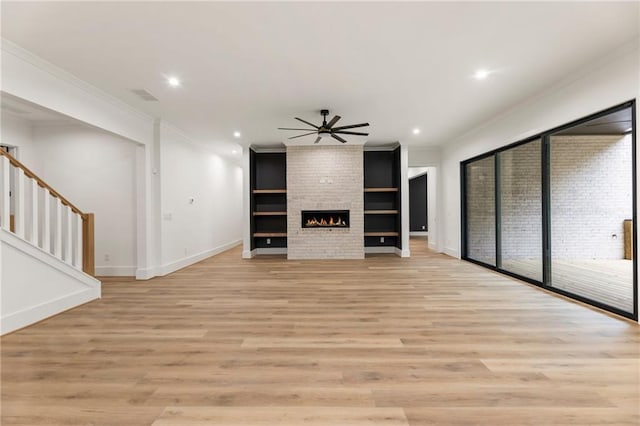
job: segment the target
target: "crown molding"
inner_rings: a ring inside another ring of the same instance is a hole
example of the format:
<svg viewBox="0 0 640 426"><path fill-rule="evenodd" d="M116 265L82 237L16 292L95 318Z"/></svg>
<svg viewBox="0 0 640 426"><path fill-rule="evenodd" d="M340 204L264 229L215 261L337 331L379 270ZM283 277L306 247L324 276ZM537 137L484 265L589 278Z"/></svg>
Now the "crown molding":
<svg viewBox="0 0 640 426"><path fill-rule="evenodd" d="M141 119L152 122L154 121L154 117L143 112L122 101L102 90L88 83L65 70L43 59L29 51L10 41L1 37L1 46L2 54L10 54L61 80L74 86L93 96L114 106L125 112L136 116Z"/></svg>

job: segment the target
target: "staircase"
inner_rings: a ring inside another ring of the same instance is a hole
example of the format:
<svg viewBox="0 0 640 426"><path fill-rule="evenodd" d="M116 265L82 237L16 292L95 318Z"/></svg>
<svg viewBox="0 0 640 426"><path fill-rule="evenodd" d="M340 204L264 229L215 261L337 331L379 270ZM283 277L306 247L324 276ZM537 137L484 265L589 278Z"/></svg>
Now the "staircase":
<svg viewBox="0 0 640 426"><path fill-rule="evenodd" d="M93 277L95 270L94 245L94 215L80 210L40 178L3 149L0 149L0 296L0 334L5 334L95 299L101 297L101 283Z"/></svg>

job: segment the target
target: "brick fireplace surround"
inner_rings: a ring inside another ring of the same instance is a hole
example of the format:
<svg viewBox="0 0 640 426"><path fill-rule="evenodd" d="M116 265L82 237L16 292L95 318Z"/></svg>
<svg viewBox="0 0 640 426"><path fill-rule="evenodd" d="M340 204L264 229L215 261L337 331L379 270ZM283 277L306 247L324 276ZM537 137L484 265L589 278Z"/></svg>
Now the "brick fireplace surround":
<svg viewBox="0 0 640 426"><path fill-rule="evenodd" d="M287 233L288 259L364 259L364 210L363 187L363 146L287 146ZM350 210L350 228L342 229L302 228L300 219L302 210Z"/></svg>

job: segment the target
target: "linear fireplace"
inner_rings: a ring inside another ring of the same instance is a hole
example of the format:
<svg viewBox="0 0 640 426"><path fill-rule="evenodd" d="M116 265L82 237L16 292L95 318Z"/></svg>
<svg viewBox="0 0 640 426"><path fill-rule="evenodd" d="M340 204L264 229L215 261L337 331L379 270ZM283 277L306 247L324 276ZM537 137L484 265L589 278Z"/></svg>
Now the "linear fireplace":
<svg viewBox="0 0 640 426"><path fill-rule="evenodd" d="M302 210L302 228L349 228L349 210Z"/></svg>

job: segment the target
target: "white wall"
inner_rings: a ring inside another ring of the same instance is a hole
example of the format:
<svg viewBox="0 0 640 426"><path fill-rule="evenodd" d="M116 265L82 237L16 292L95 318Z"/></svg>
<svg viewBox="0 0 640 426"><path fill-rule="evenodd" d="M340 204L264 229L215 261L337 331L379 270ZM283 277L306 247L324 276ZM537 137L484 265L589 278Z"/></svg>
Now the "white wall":
<svg viewBox="0 0 640 426"><path fill-rule="evenodd" d="M34 144L35 160L31 166L34 172L83 211L95 214L95 241L96 275L134 276L136 267L136 144L120 137L91 127L79 124L34 125Z"/></svg>
<svg viewBox="0 0 640 426"><path fill-rule="evenodd" d="M101 283L48 253L0 228L0 266L0 311L1 315L0 326L0 334L4 334L29 325L66 310L100 297L101 293Z"/></svg>
<svg viewBox="0 0 640 426"><path fill-rule="evenodd" d="M0 119L0 144L17 147L17 158L26 165L33 163L33 129L29 121L20 118L8 113L2 112Z"/></svg>
<svg viewBox="0 0 640 426"><path fill-rule="evenodd" d="M7 40L1 39L2 74L0 90L33 103L127 138L145 144L153 142L153 118L129 106L24 49Z"/></svg>
<svg viewBox="0 0 640 426"><path fill-rule="evenodd" d="M159 264L159 237L156 231L159 227L159 212L154 203L159 196L158 180L151 171L158 166L154 161L155 119L130 107L122 102L12 43L2 38L1 49L1 69L0 90L5 93L59 113L141 144L136 150L136 184L137 190L136 209L136 224L137 238L136 251L137 265L136 276L145 279L153 277Z"/></svg>
<svg viewBox="0 0 640 426"><path fill-rule="evenodd" d="M240 243L242 238L242 210L243 206L242 193L243 172L241 163L242 155L239 151L233 155L231 146L225 146L217 150L195 143L175 129L167 125L160 125L160 145L161 207L162 211L161 234L161 276L179 268L205 258Z"/></svg>
<svg viewBox="0 0 640 426"><path fill-rule="evenodd" d="M442 222L441 228L444 238L444 248L446 253L456 257L460 257L460 162L480 154L525 138L638 97L640 88L639 81L640 71L638 45L635 44L624 46L588 69L582 69L579 74L571 76L546 92L521 104L482 126L451 142L444 144L441 162L442 166L441 211Z"/></svg>

